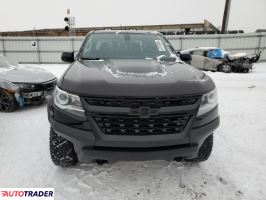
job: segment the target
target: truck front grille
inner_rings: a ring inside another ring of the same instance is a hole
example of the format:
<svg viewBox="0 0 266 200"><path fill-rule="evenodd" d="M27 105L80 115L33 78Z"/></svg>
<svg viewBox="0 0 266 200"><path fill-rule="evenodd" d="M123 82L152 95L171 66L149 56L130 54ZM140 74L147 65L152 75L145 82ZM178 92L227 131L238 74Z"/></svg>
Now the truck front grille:
<svg viewBox="0 0 266 200"><path fill-rule="evenodd" d="M195 103L196 103L199 98L199 96L182 96L180 97L159 97L143 98L123 97L87 97L85 98L86 102L90 105L98 106L115 107L127 107L136 108L143 107L158 108L163 107L178 106L191 105Z"/></svg>
<svg viewBox="0 0 266 200"><path fill-rule="evenodd" d="M104 134L111 135L157 135L172 134L181 133L185 128L188 122L193 115L189 113L178 113L180 114L163 115L151 116L147 118L141 118L127 115L123 116L117 115L98 115L93 117L99 127Z"/></svg>

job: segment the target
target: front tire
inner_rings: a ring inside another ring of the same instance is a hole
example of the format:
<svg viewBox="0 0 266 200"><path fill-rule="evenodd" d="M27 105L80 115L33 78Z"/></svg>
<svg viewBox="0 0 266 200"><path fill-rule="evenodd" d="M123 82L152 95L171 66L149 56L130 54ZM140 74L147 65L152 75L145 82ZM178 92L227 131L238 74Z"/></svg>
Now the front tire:
<svg viewBox="0 0 266 200"><path fill-rule="evenodd" d="M73 144L69 141L60 136L51 128L50 131L50 152L51 158L53 162L56 166L65 167L70 167L76 165L78 161L77 157Z"/></svg>
<svg viewBox="0 0 266 200"><path fill-rule="evenodd" d="M213 134L211 135L205 140L200 148L198 153L198 157L197 157L193 159L188 159L185 161L190 162L202 162L207 160L211 154L213 145Z"/></svg>
<svg viewBox="0 0 266 200"><path fill-rule="evenodd" d="M0 112L12 112L16 110L18 106L14 96L12 93L10 93L3 89L0 89Z"/></svg>
<svg viewBox="0 0 266 200"><path fill-rule="evenodd" d="M232 71L232 67L231 66L227 64L223 64L220 68L220 71L226 73L231 73Z"/></svg>

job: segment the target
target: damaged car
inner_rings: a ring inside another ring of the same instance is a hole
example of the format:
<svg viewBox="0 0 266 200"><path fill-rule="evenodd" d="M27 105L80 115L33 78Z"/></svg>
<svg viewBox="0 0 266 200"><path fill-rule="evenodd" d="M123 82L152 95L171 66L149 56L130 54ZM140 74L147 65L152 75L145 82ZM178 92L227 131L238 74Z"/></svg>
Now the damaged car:
<svg viewBox="0 0 266 200"><path fill-rule="evenodd" d="M21 65L14 61L6 57L0 55L0 112L11 112L15 111L19 107L24 107L24 105L36 104L40 104L45 101L47 96L51 94L55 87L57 82L57 78L52 74L48 72L43 69L36 67L32 67Z"/></svg>
<svg viewBox="0 0 266 200"><path fill-rule="evenodd" d="M227 73L234 72L246 72L246 73L252 70L253 64L259 60L261 52L257 53L258 54L236 53L231 53L220 48L214 47L199 47L195 48L181 51L181 53L190 53L192 58L191 62L189 64L202 70L213 71L218 71Z"/></svg>

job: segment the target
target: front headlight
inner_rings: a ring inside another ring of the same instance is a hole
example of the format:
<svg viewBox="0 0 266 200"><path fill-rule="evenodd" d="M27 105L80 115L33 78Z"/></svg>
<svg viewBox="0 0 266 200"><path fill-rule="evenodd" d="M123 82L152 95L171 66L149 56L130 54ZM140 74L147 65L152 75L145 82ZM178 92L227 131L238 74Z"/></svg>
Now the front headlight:
<svg viewBox="0 0 266 200"><path fill-rule="evenodd" d="M214 108L218 105L218 99L217 90L215 89L213 90L212 91L208 93L203 95L202 97L200 106L197 116L200 116L208 112Z"/></svg>
<svg viewBox="0 0 266 200"><path fill-rule="evenodd" d="M54 93L54 104L59 108L69 113L80 117L85 118L85 112L81 103L79 96L67 93L67 92L62 90L57 87L56 86Z"/></svg>
<svg viewBox="0 0 266 200"><path fill-rule="evenodd" d="M35 87L35 85L33 84L17 83L16 84L17 86L22 89L34 89Z"/></svg>

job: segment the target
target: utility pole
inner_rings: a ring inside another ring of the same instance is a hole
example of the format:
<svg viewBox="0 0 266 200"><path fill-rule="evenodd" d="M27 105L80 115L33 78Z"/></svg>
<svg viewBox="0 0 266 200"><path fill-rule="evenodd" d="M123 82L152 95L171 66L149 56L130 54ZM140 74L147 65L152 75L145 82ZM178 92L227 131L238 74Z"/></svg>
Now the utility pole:
<svg viewBox="0 0 266 200"><path fill-rule="evenodd" d="M226 32L227 34L228 27L229 17L231 4L231 0L226 0L225 5L224 13L223 18L222 28L221 33L225 34Z"/></svg>

